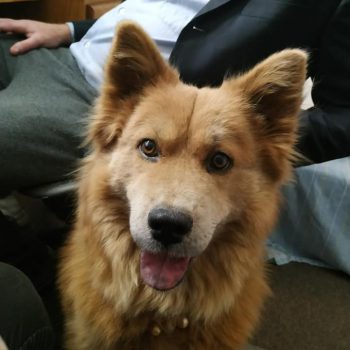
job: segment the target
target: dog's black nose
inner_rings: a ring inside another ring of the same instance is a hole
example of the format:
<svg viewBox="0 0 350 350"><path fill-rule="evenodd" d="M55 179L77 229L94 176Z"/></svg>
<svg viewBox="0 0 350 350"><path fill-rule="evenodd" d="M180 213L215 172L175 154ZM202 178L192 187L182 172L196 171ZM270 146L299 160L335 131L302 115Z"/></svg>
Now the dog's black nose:
<svg viewBox="0 0 350 350"><path fill-rule="evenodd" d="M148 216L148 224L151 229L152 237L166 247L173 244L180 243L185 235L191 231L193 223L193 219L190 215L182 211L175 209L156 208L156 209L151 210Z"/></svg>

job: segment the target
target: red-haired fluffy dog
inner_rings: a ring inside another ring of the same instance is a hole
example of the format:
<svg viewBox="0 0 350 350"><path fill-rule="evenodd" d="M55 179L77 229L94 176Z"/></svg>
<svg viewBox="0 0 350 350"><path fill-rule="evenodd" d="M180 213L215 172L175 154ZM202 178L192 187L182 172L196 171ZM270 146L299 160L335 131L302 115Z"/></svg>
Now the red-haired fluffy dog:
<svg viewBox="0 0 350 350"><path fill-rule="evenodd" d="M264 300L269 291L264 274L264 241L275 223L280 202L280 187L290 178L292 159L306 67L306 54L299 50L286 50L271 56L248 72L237 77L229 78L218 88L199 88L182 83L177 72L164 61L152 40L135 24L126 22L119 26L105 70L105 81L92 118L88 137L92 150L80 169L79 198L74 229L63 252L59 280L66 320L65 329L66 348L72 350L176 350L180 349L209 350L239 349L245 344L257 321Z"/></svg>

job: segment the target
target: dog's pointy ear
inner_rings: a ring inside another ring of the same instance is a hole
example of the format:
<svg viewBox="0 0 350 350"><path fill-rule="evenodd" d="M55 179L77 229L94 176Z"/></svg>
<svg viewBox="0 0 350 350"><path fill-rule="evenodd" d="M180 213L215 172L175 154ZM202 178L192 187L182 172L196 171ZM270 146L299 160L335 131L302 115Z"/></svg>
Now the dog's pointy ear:
<svg viewBox="0 0 350 350"><path fill-rule="evenodd" d="M172 72L162 57L156 45L153 41L144 31L140 26L133 22L126 21L121 23L117 29L115 38L106 67L105 72L106 86L113 86L119 98L125 98L140 93L147 85L154 84L160 79L170 78Z"/></svg>
<svg viewBox="0 0 350 350"><path fill-rule="evenodd" d="M284 163L294 159L298 155L294 150L294 144L296 143L297 135L298 118L300 111L303 94L303 87L306 79L307 61L307 55L304 51L297 49L286 49L286 50L273 54L249 71L241 76L237 79L233 79L231 83L239 87L244 97L248 102L250 111L252 111L250 119L253 129L257 134L259 145L266 160L265 164L269 168L269 172L277 178L281 175L279 170L283 169ZM280 164L271 164L277 159Z"/></svg>
<svg viewBox="0 0 350 350"><path fill-rule="evenodd" d="M150 37L146 34L142 28L133 22L128 21L124 21L117 27L115 37L105 67L105 75L100 97L97 101L95 111L95 115L91 124L90 132L88 141L91 141L101 149L107 149L116 142L121 133L123 126L141 97L146 88L150 86L154 86L162 81L167 82L175 82L178 76L176 72L164 61L156 45Z"/></svg>

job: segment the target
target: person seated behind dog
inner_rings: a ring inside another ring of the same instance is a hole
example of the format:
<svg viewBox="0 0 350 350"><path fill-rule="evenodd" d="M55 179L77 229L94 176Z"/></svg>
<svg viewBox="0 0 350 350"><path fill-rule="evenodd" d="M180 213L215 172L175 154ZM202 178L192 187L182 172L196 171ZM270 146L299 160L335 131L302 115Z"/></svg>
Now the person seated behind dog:
<svg viewBox="0 0 350 350"><path fill-rule="evenodd" d="M76 166L76 160L84 153L80 147L84 131L83 126L93 100L98 93L103 75L103 65L117 24L126 18L140 23L157 43L165 58L178 68L184 81L197 85L219 85L225 76L243 71L274 52L289 47L305 48L310 53L309 74L316 82L312 92L316 107L301 114L303 129L299 145L300 152L313 162L321 162L350 155L350 120L348 116L350 81L350 63L345 59L349 53L349 38L344 35L349 24L349 0L339 1L323 0L315 6L313 1L271 1L271 6L262 6L252 1L160 1L127 0L96 21L78 22L71 24L49 24L33 21L0 19L1 42L0 89L1 118L0 159L2 171L0 177L0 192L3 196L11 191L61 180Z"/></svg>
<svg viewBox="0 0 350 350"><path fill-rule="evenodd" d="M75 168L78 160L86 151L80 147L84 133L84 125L103 78L103 66L117 24L124 19L137 21L154 39L165 58L178 68L184 81L199 86L220 84L225 76L243 71L274 52L289 47L305 48L310 53L309 74L316 82L313 89L313 98L316 107L302 112L300 118L302 132L298 147L299 151L312 162L318 163L350 155L350 61L346 59L350 53L350 38L343 34L350 30L350 0L322 0L315 5L314 1L269 1L263 4L251 0L237 1L161 1L127 0L110 11L96 21L75 22L67 24L51 24L27 20L0 19L0 104L1 108L0 129L0 196L4 204L13 191L62 180ZM23 266L30 262L27 245L21 250L15 240L18 249L0 250L0 260L7 260L9 250L19 256L26 256ZM34 251L32 257L42 254ZM12 239L17 233L12 230Z"/></svg>

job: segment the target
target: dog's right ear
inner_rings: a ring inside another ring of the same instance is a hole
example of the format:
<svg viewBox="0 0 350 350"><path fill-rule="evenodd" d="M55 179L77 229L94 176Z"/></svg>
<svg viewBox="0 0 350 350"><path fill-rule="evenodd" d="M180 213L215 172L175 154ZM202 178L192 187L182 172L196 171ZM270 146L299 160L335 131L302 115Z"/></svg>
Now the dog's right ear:
<svg viewBox="0 0 350 350"><path fill-rule="evenodd" d="M178 75L163 59L156 45L150 37L146 34L142 28L133 22L125 21L120 24L116 30L116 34L105 68L105 77L100 96L95 109L95 116L91 124L88 141L93 143L101 149L108 149L115 144L127 120L147 87L154 86L160 82L176 82L178 79Z"/></svg>
<svg viewBox="0 0 350 350"><path fill-rule="evenodd" d="M165 62L160 53L156 45L140 26L133 22L125 21L117 29L116 34L105 69L105 78L106 84L104 85L108 92L108 88L113 88L117 98L124 99L136 94L140 94L147 85L154 84L160 79L169 78L174 73Z"/></svg>

